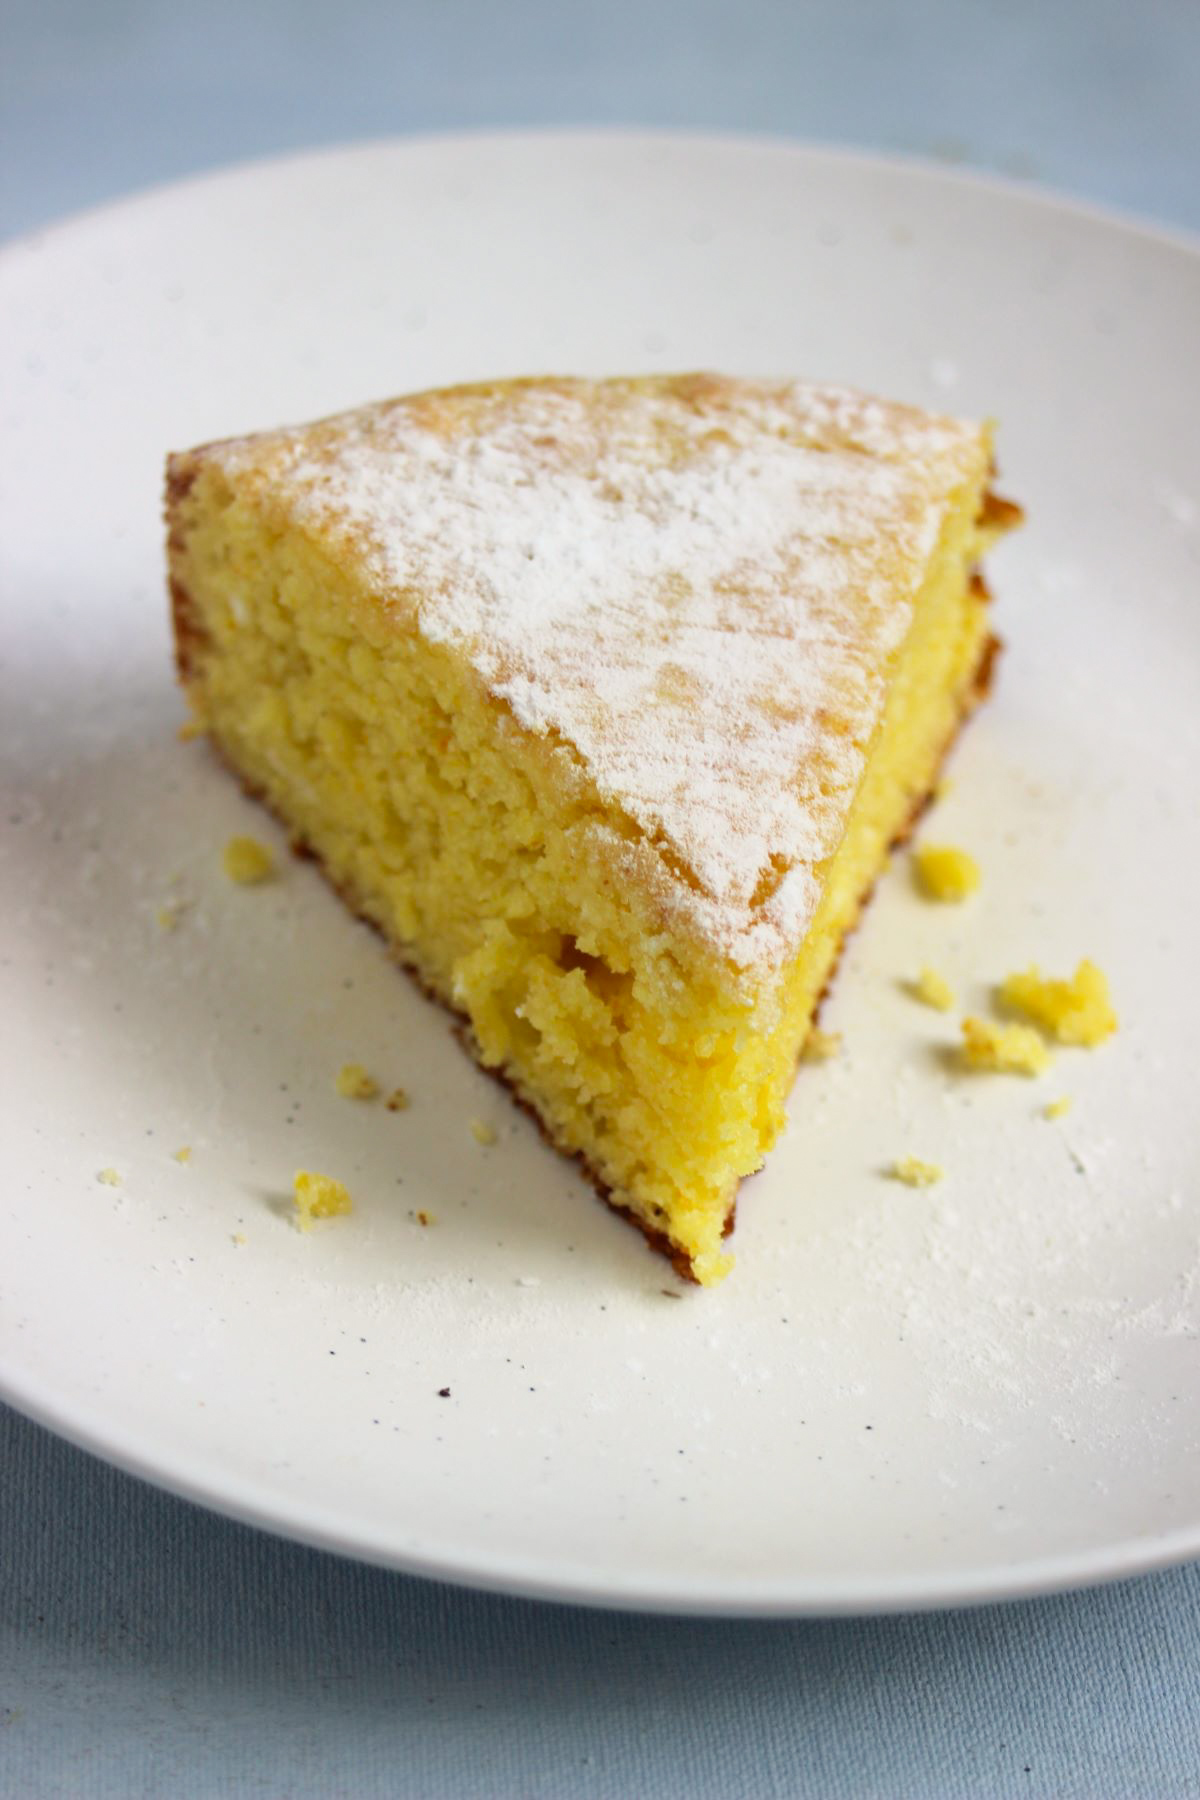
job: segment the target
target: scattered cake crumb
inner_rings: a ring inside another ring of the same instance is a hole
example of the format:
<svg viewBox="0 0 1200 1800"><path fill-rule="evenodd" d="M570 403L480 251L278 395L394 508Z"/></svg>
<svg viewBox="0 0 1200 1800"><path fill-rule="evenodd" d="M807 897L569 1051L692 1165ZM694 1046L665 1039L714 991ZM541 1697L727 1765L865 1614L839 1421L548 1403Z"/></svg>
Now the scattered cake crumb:
<svg viewBox="0 0 1200 1800"><path fill-rule="evenodd" d="M495 1127L485 1119L473 1118L470 1123L471 1133L477 1143L484 1146L490 1146L496 1142L497 1134Z"/></svg>
<svg viewBox="0 0 1200 1800"><path fill-rule="evenodd" d="M821 1063L831 1060L839 1054L842 1046L842 1038L840 1033L826 1033L814 1025L806 1038L802 1053L802 1060L809 1063Z"/></svg>
<svg viewBox="0 0 1200 1800"><path fill-rule="evenodd" d="M911 1187L922 1188L932 1186L943 1178L944 1170L938 1165L926 1162L913 1156L907 1156L894 1161L890 1172L893 1178Z"/></svg>
<svg viewBox="0 0 1200 1800"><path fill-rule="evenodd" d="M1043 1040L1033 1028L1017 1024L999 1026L972 1016L962 1021L964 1059L971 1069L1018 1073L1030 1076L1040 1075L1048 1066L1050 1057Z"/></svg>
<svg viewBox="0 0 1200 1800"><path fill-rule="evenodd" d="M360 1100L370 1100L376 1098L380 1092L379 1085L362 1064L350 1062L342 1066L336 1078L335 1085L337 1093L342 1097Z"/></svg>
<svg viewBox="0 0 1200 1800"><path fill-rule="evenodd" d="M979 865L967 852L953 847L929 845L918 848L913 854L918 885L927 898L942 902L960 902L979 888L981 880Z"/></svg>
<svg viewBox="0 0 1200 1800"><path fill-rule="evenodd" d="M191 1162L193 1154L191 1145L184 1145L175 1150L172 1154L175 1161L180 1164L187 1164Z"/></svg>
<svg viewBox="0 0 1200 1800"><path fill-rule="evenodd" d="M298 1216L297 1222L302 1230L309 1230L314 1219L343 1215L352 1211L352 1200L346 1187L336 1179L314 1172L302 1170L295 1174L293 1186L294 1200Z"/></svg>
<svg viewBox="0 0 1200 1800"><path fill-rule="evenodd" d="M241 885L255 885L270 879L274 873L274 860L268 848L253 837L243 835L231 838L225 847L222 859L224 871L231 881Z"/></svg>
<svg viewBox="0 0 1200 1800"><path fill-rule="evenodd" d="M939 1011L950 1011L955 1005L955 993L944 977L931 967L926 966L921 969L917 977L910 985L910 990L915 998L924 1004Z"/></svg>
<svg viewBox="0 0 1200 1800"><path fill-rule="evenodd" d="M177 928L186 909L186 901L176 900L165 904L158 908L155 916L158 927L165 932L172 932Z"/></svg>
<svg viewBox="0 0 1200 1800"><path fill-rule="evenodd" d="M386 1110L393 1112L405 1110L411 1105L409 1094L403 1087L396 1087L388 1096L385 1102Z"/></svg>
<svg viewBox="0 0 1200 1800"><path fill-rule="evenodd" d="M119 1172L113 1167L105 1167L98 1171L97 1179L101 1184L112 1187L120 1186L121 1178Z"/></svg>
<svg viewBox="0 0 1200 1800"><path fill-rule="evenodd" d="M1093 1047L1117 1030L1117 1018L1111 1006L1107 979L1101 970L1088 959L1083 959L1070 979L1043 978L1036 965L1023 972L1010 975L1001 986L1000 997L1004 1004L1024 1013L1046 1032L1067 1045Z"/></svg>
<svg viewBox="0 0 1200 1800"><path fill-rule="evenodd" d="M237 1247L243 1247L247 1241L245 1234L240 1232L232 1234L231 1242Z"/></svg>
<svg viewBox="0 0 1200 1800"><path fill-rule="evenodd" d="M1071 1098L1064 1095L1046 1104L1042 1109L1044 1118L1051 1120L1062 1118L1069 1112L1072 1104Z"/></svg>
<svg viewBox="0 0 1200 1800"><path fill-rule="evenodd" d="M416 1222L423 1227L431 1227L435 1222L435 1215L424 1209L419 1209L415 1214Z"/></svg>

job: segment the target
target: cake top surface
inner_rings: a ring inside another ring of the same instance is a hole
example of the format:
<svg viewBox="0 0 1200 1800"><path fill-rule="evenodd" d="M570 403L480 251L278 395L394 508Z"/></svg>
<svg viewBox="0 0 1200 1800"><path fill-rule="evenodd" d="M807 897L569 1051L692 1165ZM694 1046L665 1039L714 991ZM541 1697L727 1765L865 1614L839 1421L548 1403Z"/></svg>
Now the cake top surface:
<svg viewBox="0 0 1200 1800"><path fill-rule="evenodd" d="M828 386L698 375L602 381L548 379L443 390L370 405L325 421L208 446L230 479L363 571L385 607L433 641L455 645L521 725L570 749L603 798L659 856L665 898L716 951L743 968L779 962L802 941L820 894L820 865L836 850L882 709L888 674L952 497L987 470L988 440L979 427Z"/></svg>

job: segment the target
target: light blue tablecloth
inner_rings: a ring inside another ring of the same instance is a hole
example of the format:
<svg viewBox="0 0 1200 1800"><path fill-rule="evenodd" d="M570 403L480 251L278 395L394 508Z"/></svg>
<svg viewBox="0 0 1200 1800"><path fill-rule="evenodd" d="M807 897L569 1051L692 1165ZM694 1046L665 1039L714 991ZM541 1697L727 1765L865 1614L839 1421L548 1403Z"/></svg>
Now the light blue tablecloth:
<svg viewBox="0 0 1200 1800"><path fill-rule="evenodd" d="M913 1620L763 1625L625 1618L474 1596L352 1565L257 1535L147 1489L0 1410L0 1795L40 1795L651 1796L1127 1796L1200 1795L1200 1568L1083 1595ZM205 0L7 0L1 60L0 235L160 179L282 148L421 129L514 123L629 122L763 130L924 154L1039 180L1178 224L1200 227L1200 7L1195 0L910 0L741 0L613 0L607 5L556 0Z"/></svg>
<svg viewBox="0 0 1200 1800"><path fill-rule="evenodd" d="M632 1618L463 1593L382 1573L260 1535L140 1486L10 1415L0 1415L0 1792L16 1796L248 1795L493 1800L510 1796L586 1796L588 1800L790 1800L807 1797L1024 1796L1076 1800L1196 1795L1200 1761L1199 1567L1085 1594L947 1616L776 1624Z"/></svg>

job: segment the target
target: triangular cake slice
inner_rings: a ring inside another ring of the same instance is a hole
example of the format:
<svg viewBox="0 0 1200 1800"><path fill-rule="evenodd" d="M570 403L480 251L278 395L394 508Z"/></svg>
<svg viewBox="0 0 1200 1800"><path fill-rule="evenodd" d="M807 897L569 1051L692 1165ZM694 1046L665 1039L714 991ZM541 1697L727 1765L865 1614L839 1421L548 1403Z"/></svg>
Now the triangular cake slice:
<svg viewBox="0 0 1200 1800"><path fill-rule="evenodd" d="M397 398L311 425L217 443L169 459L169 555L179 673L196 717L230 766L271 808L430 991L465 1018L478 1060L504 1077L560 1149L580 1156L603 1193L702 1284L721 1278L737 1189L779 1133L793 1073L843 941L887 856L929 793L948 741L985 686L992 648L979 555L1016 510L988 497L989 431L825 385L694 376L497 382Z"/></svg>

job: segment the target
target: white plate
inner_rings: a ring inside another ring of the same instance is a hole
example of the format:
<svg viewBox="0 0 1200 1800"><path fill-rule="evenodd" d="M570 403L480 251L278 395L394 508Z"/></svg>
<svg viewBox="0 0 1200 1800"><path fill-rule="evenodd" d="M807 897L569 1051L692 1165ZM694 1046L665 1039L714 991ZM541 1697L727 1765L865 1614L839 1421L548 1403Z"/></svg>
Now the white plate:
<svg viewBox="0 0 1200 1800"><path fill-rule="evenodd" d="M3 1172L0 1201L3 1392L19 1407L116 1462L236 1516L406 1570L539 1595L679 1610L775 1613L943 1604L1088 1581L1200 1552L1200 1151L1197 881L1200 876L1197 348L1200 260L1188 245L1018 190L825 151L706 139L536 135L387 144L257 166L151 194L14 245L0 261L4 465ZM801 1072L786 1140L742 1195L735 1276L715 1292L688 1291L534 1134L308 867L290 863L272 888L233 889L217 859L230 833L273 831L199 746L176 741L157 509L163 450L432 383L537 370L594 372L696 367L833 377L926 404L1000 416L1004 486L1028 507L1029 527L992 560L1006 654L995 700L967 734L932 832L978 853L984 891L961 911L922 904L899 861L849 950L825 1023L845 1033L844 1061ZM1087 952L1110 971L1123 1030L1098 1053L1062 1052L1049 1080L963 1079L946 1057L956 1021L917 1007L898 984L929 960L976 1006L996 977L1031 960L1063 970ZM348 1180L357 1212L301 1237L281 1201L301 1163ZM413 1092L399 1115L336 1098L333 1072L350 1057ZM880 1172L908 1152L945 1164L941 1186L914 1193ZM1039 1108L1064 1091L1074 1110L1050 1124ZM473 1141L472 1116L496 1123L495 1147ZM178 897L188 905L172 933L155 920Z"/></svg>

